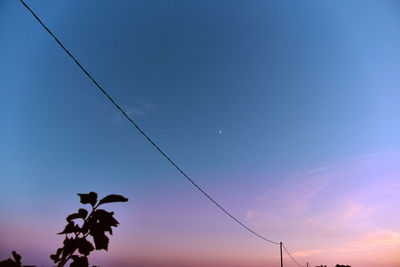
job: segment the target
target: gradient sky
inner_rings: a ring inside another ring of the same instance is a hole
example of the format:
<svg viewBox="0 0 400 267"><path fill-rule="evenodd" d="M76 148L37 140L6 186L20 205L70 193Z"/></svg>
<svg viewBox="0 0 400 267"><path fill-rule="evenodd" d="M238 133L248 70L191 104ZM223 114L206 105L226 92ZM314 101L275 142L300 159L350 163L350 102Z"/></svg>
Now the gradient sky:
<svg viewBox="0 0 400 267"><path fill-rule="evenodd" d="M233 214L260 233L274 240L284 242L300 263L333 265L339 263L355 266L400 266L400 74L400 5L398 1L115 1L27 1L71 52L164 150L208 192ZM115 109L18 1L0 1L0 260L9 257L12 249L23 255L23 263L51 266L49 256L62 242L62 237L54 235L63 228L65 216L80 207L76 193L94 191L100 194L118 193L130 198L129 202L110 206L121 224L111 239L109 252L97 252L90 256L90 263L105 266L244 266L279 266L279 247L259 240L245 231L217 209L173 168ZM284 266L294 266L286 256Z"/></svg>

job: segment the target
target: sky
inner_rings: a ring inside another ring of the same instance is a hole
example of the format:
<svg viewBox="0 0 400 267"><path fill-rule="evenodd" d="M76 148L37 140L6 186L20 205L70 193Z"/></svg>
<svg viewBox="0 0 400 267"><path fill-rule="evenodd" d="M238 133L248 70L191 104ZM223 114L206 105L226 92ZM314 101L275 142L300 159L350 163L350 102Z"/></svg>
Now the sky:
<svg viewBox="0 0 400 267"><path fill-rule="evenodd" d="M400 104L400 4L396 1L114 1L45 1L26 1L68 49L161 148L207 192L232 214L259 233L273 240L285 243L297 262L332 266L336 263L363 266L400 266ZM0 10L0 259L9 258L13 249L22 255L23 264L51 266L50 256L62 243L63 237L55 235L63 229L66 216L82 206L76 194L97 191L101 197L112 193L125 195L130 202L109 204L120 224L111 238L109 252L99 251L89 257L90 265L111 266L179 266L186 267L209 266L280 266L279 246L262 241L245 230L220 211L167 162L108 101L23 6L19 1L0 1ZM297 266L285 255L285 266Z"/></svg>

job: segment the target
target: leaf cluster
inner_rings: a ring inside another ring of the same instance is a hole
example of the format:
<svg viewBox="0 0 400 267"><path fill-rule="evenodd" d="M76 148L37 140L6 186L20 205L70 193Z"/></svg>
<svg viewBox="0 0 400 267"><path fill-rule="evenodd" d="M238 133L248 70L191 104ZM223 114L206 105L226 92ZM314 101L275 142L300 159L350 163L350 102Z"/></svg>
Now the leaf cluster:
<svg viewBox="0 0 400 267"><path fill-rule="evenodd" d="M109 238L106 234L107 231L112 236L112 227L117 227L119 223L114 217L114 212L109 212L103 209L98 209L99 206L107 203L118 202L125 202L129 200L121 195L112 194L102 198L98 203L97 198L97 193L93 192L85 194L78 194L81 204L91 204L91 210L90 214L86 209L80 208L77 213L73 213L67 216L66 219L67 223L63 231L57 234L64 234L65 238L63 243L63 247L57 249L56 253L51 255L50 258L57 264L57 267L62 267L71 259L73 260L69 267L89 267L88 258L89 254L94 250L108 250ZM83 222L80 227L76 222L81 219Z"/></svg>
<svg viewBox="0 0 400 267"><path fill-rule="evenodd" d="M12 251L12 253L13 259L9 258L6 260L0 262L0 267L36 267L34 266L25 266L27 265L22 266L21 260L22 258L16 251Z"/></svg>

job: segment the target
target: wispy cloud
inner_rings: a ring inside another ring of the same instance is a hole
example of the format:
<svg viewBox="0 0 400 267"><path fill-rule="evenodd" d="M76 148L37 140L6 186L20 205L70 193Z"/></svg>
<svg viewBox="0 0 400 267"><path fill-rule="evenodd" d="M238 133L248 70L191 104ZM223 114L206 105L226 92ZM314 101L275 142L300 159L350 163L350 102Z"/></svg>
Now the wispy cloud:
<svg viewBox="0 0 400 267"><path fill-rule="evenodd" d="M335 251L346 252L366 251L378 249L383 249L400 248L400 232L398 232L387 230L378 230L373 232L367 233L358 240L350 242L346 244L341 248L340 248Z"/></svg>
<svg viewBox="0 0 400 267"><path fill-rule="evenodd" d="M99 102L98 98L89 97L88 99L93 106L96 114L103 117L108 120L115 124L119 123L123 120L123 116L120 111L117 110L114 106L109 104L110 103L105 104L104 99L100 99L103 100ZM128 104L120 104L123 109L127 114L127 115L131 116L135 118L139 116L146 116L150 115L155 112L158 108L157 104L152 103L139 99L132 101L134 103Z"/></svg>
<svg viewBox="0 0 400 267"><path fill-rule="evenodd" d="M128 106L123 109L126 111L127 115L135 117L136 116L147 116L154 112L157 108L157 105L143 101L144 100L136 100L134 105ZM113 111L111 119L113 123L118 123L120 122L122 118L122 114L118 111Z"/></svg>
<svg viewBox="0 0 400 267"><path fill-rule="evenodd" d="M128 107L127 110L127 114L130 115L135 115L146 116L156 110L157 106L154 104L149 103L141 100L137 100L136 103L136 105L132 107Z"/></svg>
<svg viewBox="0 0 400 267"><path fill-rule="evenodd" d="M293 257L308 257L312 255L319 254L325 251L323 250L305 250L303 251L297 251L293 253L292 254Z"/></svg>
<svg viewBox="0 0 400 267"><path fill-rule="evenodd" d="M400 154L394 153L390 154L378 154L364 155L340 162L310 170L301 171L294 174L276 187L255 198L253 205L247 212L246 216L247 222L260 231L270 233L284 231L290 238L293 234L306 236L312 242L319 245L320 250L313 250L293 251L299 255L306 255L308 251L318 251L319 254L328 249L342 248L346 244L350 244L352 249L369 248L375 248L381 245L399 245L399 237L396 231L396 226L400 220L400 214L398 207L400 200Z"/></svg>
<svg viewBox="0 0 400 267"><path fill-rule="evenodd" d="M379 231L371 233L369 233L361 240L355 243L356 244L357 244L364 249L372 249L376 247L400 247L400 233L398 232L389 231L383 230L384 231Z"/></svg>

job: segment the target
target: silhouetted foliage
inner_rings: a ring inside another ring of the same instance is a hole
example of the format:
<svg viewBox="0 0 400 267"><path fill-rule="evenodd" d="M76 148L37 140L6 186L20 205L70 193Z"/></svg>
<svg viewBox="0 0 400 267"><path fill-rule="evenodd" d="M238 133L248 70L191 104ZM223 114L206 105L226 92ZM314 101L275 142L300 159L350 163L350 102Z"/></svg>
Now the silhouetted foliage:
<svg viewBox="0 0 400 267"><path fill-rule="evenodd" d="M103 209L98 209L99 206L106 203L119 202L125 202L129 200L123 196L111 194L105 197L97 203L97 193L93 192L86 194L78 194L81 204L90 204L92 207L90 214L87 210L82 208L77 211L79 212L68 215L66 219L67 223L63 231L58 234L65 234L65 237L62 248L57 249L56 253L50 256L54 263L58 263L57 267L62 267L71 259L73 260L69 267L88 267L89 265L87 256L95 249L98 250L108 250L109 238L106 234L107 231L112 236L112 227L117 227L119 223L113 216L115 212L109 212ZM75 221L80 219L83 220L82 227L75 223ZM93 239L94 245L88 240L89 236ZM77 251L80 255L74 254Z"/></svg>
<svg viewBox="0 0 400 267"><path fill-rule="evenodd" d="M334 267L352 267L349 265L342 265L338 264Z"/></svg>
<svg viewBox="0 0 400 267"><path fill-rule="evenodd" d="M98 209L99 206L107 203L120 202L127 202L128 199L120 195L111 194L97 202L97 193L91 192L87 194L78 194L81 204L91 204L91 210L90 215L87 210L82 208L76 213L72 213L66 217L67 224L65 226L63 231L59 233L65 235L63 243L63 247L57 249L55 254L50 255L51 260L59 267L63 267L69 260L72 260L70 267L89 267L88 256L94 250L108 250L109 238L106 234L107 231L112 236L112 227L117 227L119 223L114 217L114 212L109 212L103 209ZM0 262L0 267L35 267L33 266L21 266L21 256L14 251L12 253L14 260L10 258L4 261ZM81 226L76 223L77 220L83 220ZM93 241L93 244L89 239L90 237Z"/></svg>
<svg viewBox="0 0 400 267"><path fill-rule="evenodd" d="M14 251L12 251L13 260L10 258L6 260L0 262L0 267L36 267L34 266L25 266L27 265L22 266L21 260L22 258L19 254Z"/></svg>

